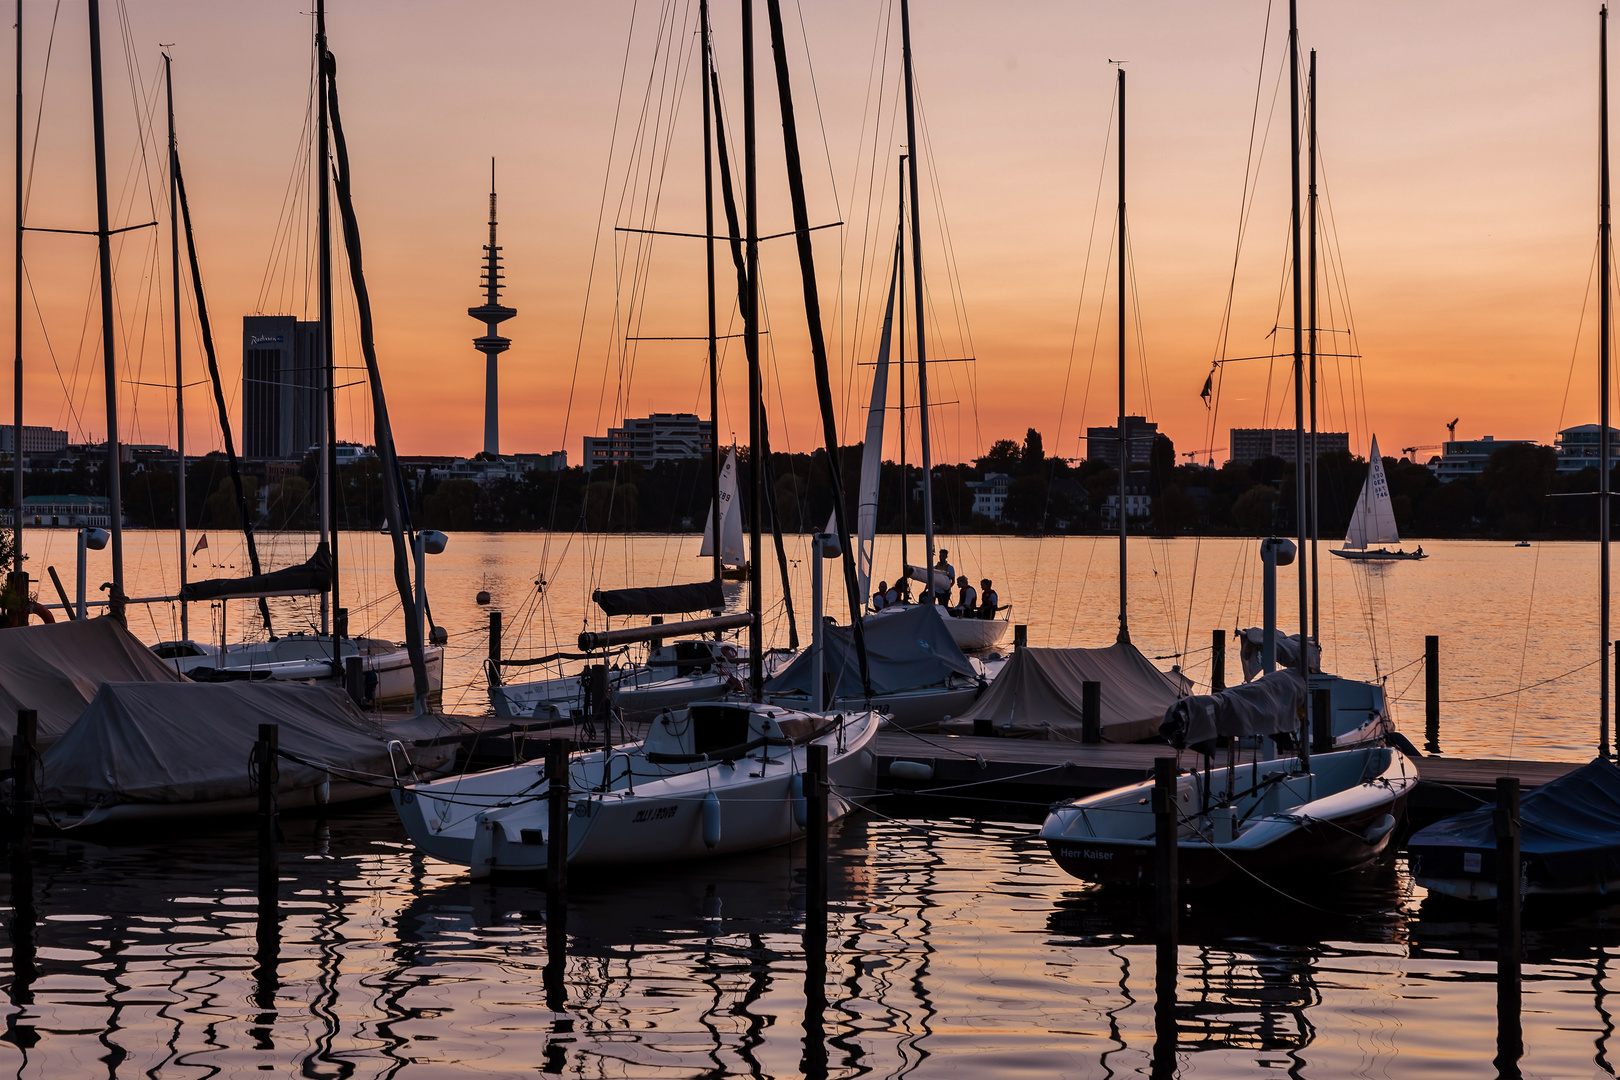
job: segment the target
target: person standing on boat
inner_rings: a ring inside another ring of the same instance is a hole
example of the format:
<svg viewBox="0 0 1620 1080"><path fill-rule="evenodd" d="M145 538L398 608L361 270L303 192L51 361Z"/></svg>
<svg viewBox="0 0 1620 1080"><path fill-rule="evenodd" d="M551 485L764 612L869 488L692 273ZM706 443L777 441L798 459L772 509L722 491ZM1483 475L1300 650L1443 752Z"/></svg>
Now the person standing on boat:
<svg viewBox="0 0 1620 1080"><path fill-rule="evenodd" d="M978 612L978 617L982 619L993 619L999 607L999 598L993 587L991 579L981 579L982 600Z"/></svg>
<svg viewBox="0 0 1620 1080"><path fill-rule="evenodd" d="M939 559L933 568L936 576L942 576L946 583L943 588L937 587L933 581L929 582L929 586L934 588L935 600L942 605L948 605L951 584L956 578L954 568L948 561L948 550L941 548L939 552Z"/></svg>
<svg viewBox="0 0 1620 1080"><path fill-rule="evenodd" d="M969 584L969 580L965 575L961 575L956 580L958 591L957 604L949 609L952 614L958 617L966 617L971 618L975 616L978 599L977 591Z"/></svg>

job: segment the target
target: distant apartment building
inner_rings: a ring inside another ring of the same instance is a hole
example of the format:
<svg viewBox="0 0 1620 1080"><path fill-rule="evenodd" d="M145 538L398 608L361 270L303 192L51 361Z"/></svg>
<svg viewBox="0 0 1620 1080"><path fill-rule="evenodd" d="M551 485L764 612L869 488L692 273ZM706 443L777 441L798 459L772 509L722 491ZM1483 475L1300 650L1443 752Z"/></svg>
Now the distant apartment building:
<svg viewBox="0 0 1620 1080"><path fill-rule="evenodd" d="M1599 465L1601 424L1585 424L1563 429L1556 434L1554 446L1557 457L1556 470L1561 473L1573 473L1589 467L1596 469ZM1610 427L1609 461L1611 469L1620 458L1620 430Z"/></svg>
<svg viewBox="0 0 1620 1080"><path fill-rule="evenodd" d="M981 481L967 481L966 486L973 496L972 513L998 522L1002 520L1010 479L1008 475L999 473L987 473Z"/></svg>
<svg viewBox="0 0 1620 1080"><path fill-rule="evenodd" d="M301 459L311 447L320 444L324 427L324 366L319 322L300 321L292 316L248 316L243 318L242 409L242 456L252 459Z"/></svg>
<svg viewBox="0 0 1620 1080"><path fill-rule="evenodd" d="M592 471L600 466L631 462L649 467L663 461L696 459L709 455L712 443L711 423L693 414L655 413L646 418L627 418L620 427L610 428L606 436L585 436L583 440L583 464Z"/></svg>
<svg viewBox="0 0 1620 1080"><path fill-rule="evenodd" d="M1125 419L1128 460L1132 468L1138 467L1147 468L1151 463L1152 444L1158 433L1157 422L1147 422L1144 417L1127 415ZM1118 469L1120 460L1120 432L1117 424L1105 427L1087 427L1086 459L1103 461L1113 468Z"/></svg>
<svg viewBox="0 0 1620 1080"><path fill-rule="evenodd" d="M1267 457L1278 457L1291 464L1296 460L1296 432L1294 428L1274 429L1232 428L1228 448L1230 461L1246 465ZM1337 451L1348 452L1350 448L1348 432L1318 432L1314 437L1318 456ZM1311 436L1307 431L1307 456Z"/></svg>
<svg viewBox="0 0 1620 1080"><path fill-rule="evenodd" d="M22 451L24 455L41 454L59 454L66 450L68 443L68 432L43 426L24 425L22 431ZM4 425L0 430L0 453L13 454L16 448L15 425Z"/></svg>
<svg viewBox="0 0 1620 1080"><path fill-rule="evenodd" d="M1536 445L1535 440L1519 439L1498 440L1488 434L1480 439L1448 441L1442 444L1442 453L1436 471L1437 478L1442 482L1448 482L1464 477L1480 475L1492 454L1502 447L1514 445Z"/></svg>

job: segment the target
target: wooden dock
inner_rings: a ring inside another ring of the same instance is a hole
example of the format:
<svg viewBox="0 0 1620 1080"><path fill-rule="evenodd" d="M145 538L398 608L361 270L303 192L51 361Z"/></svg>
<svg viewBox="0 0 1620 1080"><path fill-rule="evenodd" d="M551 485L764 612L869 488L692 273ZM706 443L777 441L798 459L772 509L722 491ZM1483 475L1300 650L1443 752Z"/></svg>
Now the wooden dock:
<svg viewBox="0 0 1620 1080"><path fill-rule="evenodd" d="M962 800L1034 805L1091 794L1151 778L1156 758L1175 755L1170 747L1160 744L1087 744L987 737L928 735L887 728L877 736L879 785L886 790ZM1527 791L1578 767L1580 763L1455 758L1430 754L1416 759L1421 780L1408 805L1417 817L1428 819L1475 808L1492 801L1497 776L1516 776ZM576 746L593 744L596 740L570 725L539 729L493 717L457 717L467 725L468 767L487 768L542 755L550 738L570 738ZM897 760L929 765L933 776L924 782L893 777L889 767ZM1197 755L1182 753L1183 766L1192 766Z"/></svg>

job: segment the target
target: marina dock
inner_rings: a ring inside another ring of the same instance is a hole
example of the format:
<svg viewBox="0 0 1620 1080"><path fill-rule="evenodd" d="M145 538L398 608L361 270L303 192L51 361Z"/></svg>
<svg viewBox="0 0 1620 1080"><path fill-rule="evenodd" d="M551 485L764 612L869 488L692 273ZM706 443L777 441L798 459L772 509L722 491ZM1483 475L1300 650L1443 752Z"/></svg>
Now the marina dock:
<svg viewBox="0 0 1620 1080"><path fill-rule="evenodd" d="M877 738L878 784L885 791L972 801L1037 804L1088 795L1152 778L1155 758L1175 755L1173 748L1162 744L1092 744L992 737L922 734L895 729L882 731ZM1408 804L1411 811L1427 820L1491 803L1497 776L1516 776L1527 791L1579 767L1581 763L1473 758L1428 755L1415 758L1421 780ZM576 747L599 740L570 725L543 728L494 717L460 717L476 734L465 736L471 765L488 767L541 756L552 738L569 738ZM899 760L930 766L933 775L925 780L902 779L891 774L891 765ZM1183 766L1189 768L1198 756L1187 750L1181 754Z"/></svg>

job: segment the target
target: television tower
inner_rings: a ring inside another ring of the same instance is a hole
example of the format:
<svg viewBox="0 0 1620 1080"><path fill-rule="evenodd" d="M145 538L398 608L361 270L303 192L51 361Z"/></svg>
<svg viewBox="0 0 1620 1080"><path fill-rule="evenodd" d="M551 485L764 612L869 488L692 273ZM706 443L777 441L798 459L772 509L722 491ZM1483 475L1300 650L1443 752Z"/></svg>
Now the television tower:
<svg viewBox="0 0 1620 1080"><path fill-rule="evenodd" d="M497 356L509 348L511 340L498 334L498 324L517 315L515 309L500 305L501 275L500 247L497 242L495 175L495 161L491 158L491 175L489 242L484 248L486 254L483 283L486 295L484 305L467 309L469 315L485 324L485 334L474 339L474 346L486 356L486 391L483 453L493 456L499 456L498 389Z"/></svg>

